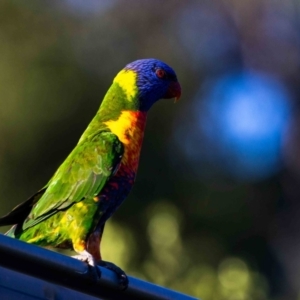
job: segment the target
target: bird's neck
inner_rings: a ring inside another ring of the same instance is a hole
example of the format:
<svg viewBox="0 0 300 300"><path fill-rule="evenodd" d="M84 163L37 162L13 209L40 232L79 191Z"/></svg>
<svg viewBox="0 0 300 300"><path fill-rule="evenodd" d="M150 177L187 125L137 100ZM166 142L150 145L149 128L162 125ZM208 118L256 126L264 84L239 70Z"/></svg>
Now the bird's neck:
<svg viewBox="0 0 300 300"><path fill-rule="evenodd" d="M136 83L137 77L136 72L129 70L121 70L115 78L113 83L105 97L99 111L99 116L104 115L105 112L106 117L109 111L112 116L103 122L111 132L118 136L119 140L124 144L124 154L122 160L122 165L130 171L136 173L138 166L141 148L143 140L146 122L147 112L141 111L139 110L140 106L140 102L138 98L138 88Z"/></svg>
<svg viewBox="0 0 300 300"><path fill-rule="evenodd" d="M79 143L85 140L88 136L92 135L96 132L108 129L117 136L124 146L124 153L122 162L136 173L146 123L147 111L139 111L138 91L135 86L135 82L133 77L133 73L128 72L124 75L121 71L117 76L104 98L100 107L96 115L80 139Z"/></svg>
<svg viewBox="0 0 300 300"><path fill-rule="evenodd" d="M97 113L81 137L79 143L100 130L101 131L107 129L106 122L111 121L115 121L119 120L119 124L127 125L127 123L124 124L124 116L120 119L121 115L123 111L132 112L132 115L143 115L144 113L140 114L139 111L138 90L133 77L135 73L128 72L124 73L122 70L116 77L113 82L106 94L103 100Z"/></svg>
<svg viewBox="0 0 300 300"><path fill-rule="evenodd" d="M113 82L111 86L107 92L103 100L98 112L99 116L103 119L114 119L118 118L121 111L126 110L134 111L138 111L140 107L139 93L136 81L136 73L130 70L123 70L118 73Z"/></svg>

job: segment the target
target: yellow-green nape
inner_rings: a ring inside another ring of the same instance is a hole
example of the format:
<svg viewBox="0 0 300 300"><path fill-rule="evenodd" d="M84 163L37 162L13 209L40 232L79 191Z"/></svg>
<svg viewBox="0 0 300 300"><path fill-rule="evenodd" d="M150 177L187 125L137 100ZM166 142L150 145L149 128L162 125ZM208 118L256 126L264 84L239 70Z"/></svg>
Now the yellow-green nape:
<svg viewBox="0 0 300 300"><path fill-rule="evenodd" d="M117 83L123 90L126 95L126 98L129 100L127 101L131 101L134 99L138 92L136 82L137 78L137 74L135 71L131 70L121 70L114 79L114 83Z"/></svg>

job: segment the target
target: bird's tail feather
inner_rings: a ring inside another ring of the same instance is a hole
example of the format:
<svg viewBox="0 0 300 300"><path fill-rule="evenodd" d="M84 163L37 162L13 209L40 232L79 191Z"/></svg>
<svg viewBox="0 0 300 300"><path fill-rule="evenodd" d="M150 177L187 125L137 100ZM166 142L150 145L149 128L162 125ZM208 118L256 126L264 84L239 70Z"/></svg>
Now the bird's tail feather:
<svg viewBox="0 0 300 300"><path fill-rule="evenodd" d="M17 225L15 225L11 227L5 234L5 235L10 237L15 238L15 232Z"/></svg>
<svg viewBox="0 0 300 300"><path fill-rule="evenodd" d="M23 222L30 212L33 206L40 198L43 194L47 188L43 188L27 200L16 207L9 213L6 215L0 218L0 226L12 225L17 224Z"/></svg>

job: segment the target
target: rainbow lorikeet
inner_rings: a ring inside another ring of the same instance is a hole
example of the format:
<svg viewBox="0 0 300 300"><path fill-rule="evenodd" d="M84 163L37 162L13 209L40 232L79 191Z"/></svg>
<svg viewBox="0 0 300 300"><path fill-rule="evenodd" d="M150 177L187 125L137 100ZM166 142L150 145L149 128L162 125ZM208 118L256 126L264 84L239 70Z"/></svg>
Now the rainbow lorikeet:
<svg viewBox="0 0 300 300"><path fill-rule="evenodd" d="M105 222L116 210L124 200L132 188L136 176L148 110L157 101L162 98L180 98L181 88L174 71L166 64L156 59L141 59L128 64L117 75L105 96L97 113L84 132L76 146L45 186L25 202L19 205L8 214L0 219L0 226L7 225L14 225L6 234L11 237L36 245L75 250L79 254L77 258L86 261L92 265L98 264L113 270L118 274L121 283L127 286L128 280L124 272L113 264L102 260L100 252L100 244Z"/></svg>

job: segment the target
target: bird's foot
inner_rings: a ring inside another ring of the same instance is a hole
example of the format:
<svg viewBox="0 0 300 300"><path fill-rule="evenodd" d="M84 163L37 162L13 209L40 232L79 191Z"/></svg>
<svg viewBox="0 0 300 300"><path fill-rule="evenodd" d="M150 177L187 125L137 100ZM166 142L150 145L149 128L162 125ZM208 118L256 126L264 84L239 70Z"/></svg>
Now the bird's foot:
<svg viewBox="0 0 300 300"><path fill-rule="evenodd" d="M97 267L97 264L95 260L91 254L86 251L84 251L77 255L71 257L76 259L87 263L89 267L89 274L93 280L97 282L101 277L101 272L100 268Z"/></svg>
<svg viewBox="0 0 300 300"><path fill-rule="evenodd" d="M123 290L126 290L128 286L129 282L128 278L124 271L113 263L101 260L102 261L97 262L97 265L103 267L112 271L115 273L118 279L120 288Z"/></svg>

